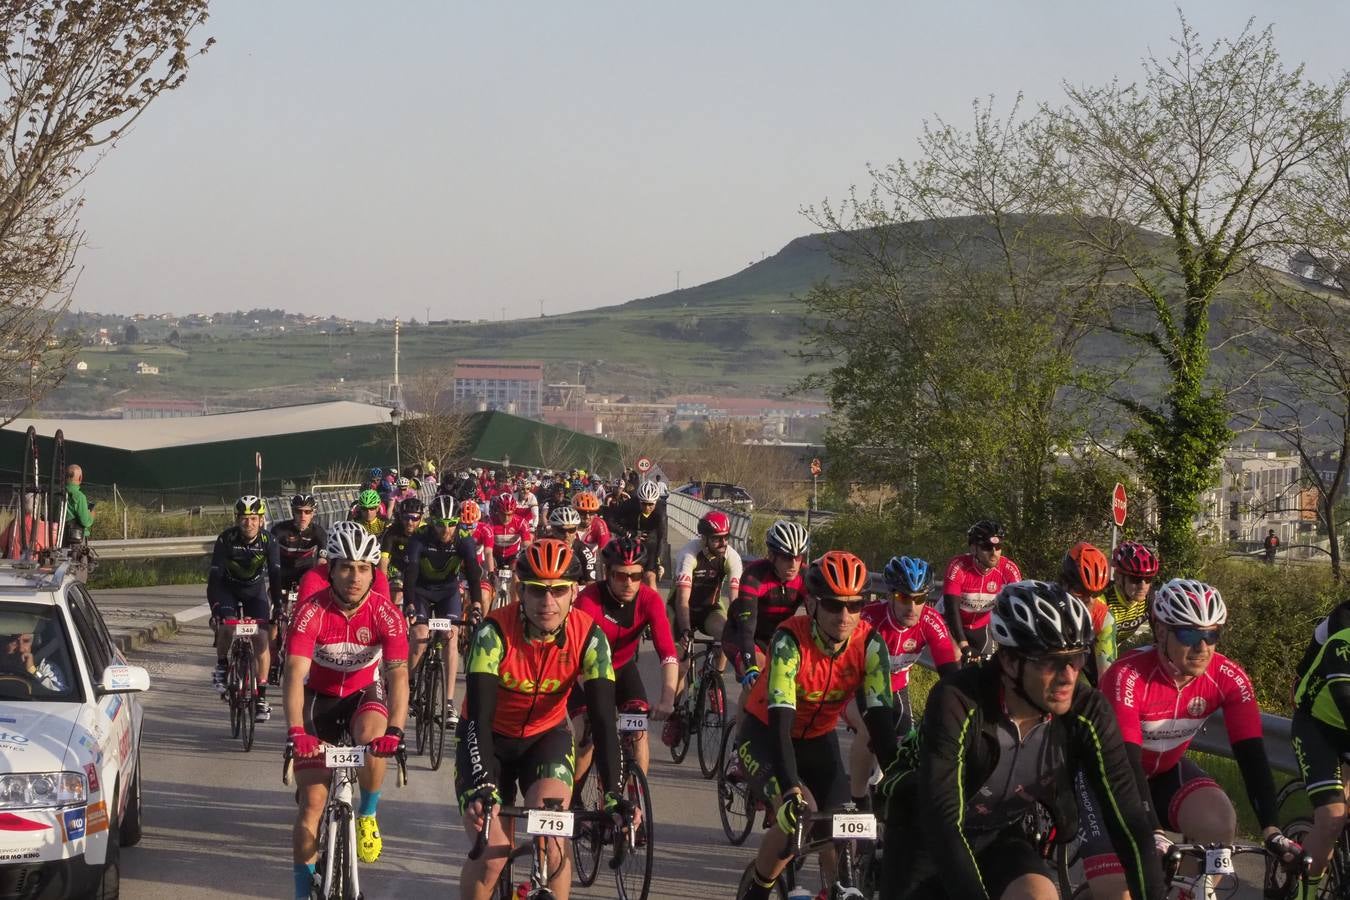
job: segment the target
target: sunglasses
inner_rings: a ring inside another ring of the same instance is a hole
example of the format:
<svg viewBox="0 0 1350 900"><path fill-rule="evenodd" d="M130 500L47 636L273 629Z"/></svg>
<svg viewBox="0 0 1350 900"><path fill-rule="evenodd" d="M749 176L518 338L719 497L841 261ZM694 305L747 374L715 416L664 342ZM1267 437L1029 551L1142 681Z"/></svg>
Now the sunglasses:
<svg viewBox="0 0 1350 900"><path fill-rule="evenodd" d="M775 551L771 551L772 558L786 562L792 562L799 561L802 557L785 554Z"/></svg>
<svg viewBox="0 0 1350 900"><path fill-rule="evenodd" d="M834 597L819 597L818 601L822 609L828 612L838 614L846 612L852 614L860 614L866 602L861 598L846 600Z"/></svg>
<svg viewBox="0 0 1350 900"><path fill-rule="evenodd" d="M1195 649L1203 642L1215 647L1219 641L1222 629L1216 628L1205 629L1186 627L1175 627L1170 630L1180 643L1190 649Z"/></svg>
<svg viewBox="0 0 1350 900"><path fill-rule="evenodd" d="M1149 576L1136 576L1127 574L1123 574L1123 578L1128 582L1139 584L1150 584L1154 579Z"/></svg>
<svg viewBox="0 0 1350 900"><path fill-rule="evenodd" d="M405 514L401 517L407 521L419 521L423 518L421 514Z"/></svg>
<svg viewBox="0 0 1350 900"><path fill-rule="evenodd" d="M987 542L983 542L977 545L981 549L985 551L1000 551L1003 549L1001 544L995 544Z"/></svg>
<svg viewBox="0 0 1350 900"><path fill-rule="evenodd" d="M927 594L911 594L903 592L892 592L892 599L917 605L921 605L927 602Z"/></svg>
<svg viewBox="0 0 1350 900"><path fill-rule="evenodd" d="M1071 654L1060 654L1026 658L1029 663L1041 671L1047 673L1052 672L1057 673L1064 670L1070 669L1081 672L1087 664L1087 652L1080 652Z"/></svg>
<svg viewBox="0 0 1350 900"><path fill-rule="evenodd" d="M455 520L451 519L433 519L432 522L436 527L443 527L447 528L452 526L455 524Z"/></svg>
<svg viewBox="0 0 1350 900"><path fill-rule="evenodd" d="M294 508L293 512L298 515L313 515L315 511L313 508Z"/></svg>
<svg viewBox="0 0 1350 900"><path fill-rule="evenodd" d="M540 582L524 582L527 592L539 597L547 595L555 599L562 599L568 596L574 585L570 583L564 583L548 584Z"/></svg>
<svg viewBox="0 0 1350 900"><path fill-rule="evenodd" d="M643 575L643 571L633 572L625 572L612 570L608 572L608 578L620 581L637 582L641 581Z"/></svg>

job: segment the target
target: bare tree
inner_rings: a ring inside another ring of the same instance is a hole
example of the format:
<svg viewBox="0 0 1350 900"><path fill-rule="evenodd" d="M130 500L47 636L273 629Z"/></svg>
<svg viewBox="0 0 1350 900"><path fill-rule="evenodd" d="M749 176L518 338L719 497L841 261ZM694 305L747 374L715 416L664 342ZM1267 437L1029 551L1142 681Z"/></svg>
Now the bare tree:
<svg viewBox="0 0 1350 900"><path fill-rule="evenodd" d="M402 423L400 438L419 464L432 459L440 472L448 466L452 467L466 457L472 430L470 416L453 403L453 373L449 370L426 370L410 377L402 383L403 397L411 414Z"/></svg>
<svg viewBox="0 0 1350 900"><path fill-rule="evenodd" d="M60 316L68 308L76 282L75 258L82 239L78 218L81 182L158 95L182 85L190 59L211 45L209 38L197 51L190 48L187 37L207 18L207 0L0 0L0 37L5 95L0 105L0 343L4 348L4 364L0 366L0 424L13 420L63 379L79 344L56 331Z"/></svg>

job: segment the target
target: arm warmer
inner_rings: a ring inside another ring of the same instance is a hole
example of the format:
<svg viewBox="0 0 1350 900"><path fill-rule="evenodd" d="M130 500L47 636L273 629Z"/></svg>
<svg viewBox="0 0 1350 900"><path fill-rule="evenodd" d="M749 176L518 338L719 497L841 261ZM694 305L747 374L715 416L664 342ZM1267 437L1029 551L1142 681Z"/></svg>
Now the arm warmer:
<svg viewBox="0 0 1350 900"><path fill-rule="evenodd" d="M1264 744L1263 738L1257 737L1236 742L1232 744L1234 758L1238 765L1251 804L1261 828L1278 825L1278 812L1275 787Z"/></svg>
<svg viewBox="0 0 1350 900"><path fill-rule="evenodd" d="M602 784L607 791L617 793L622 790L619 780L620 771L617 732L616 697L615 682L607 678L590 678L583 683L583 687L595 750L595 762Z"/></svg>

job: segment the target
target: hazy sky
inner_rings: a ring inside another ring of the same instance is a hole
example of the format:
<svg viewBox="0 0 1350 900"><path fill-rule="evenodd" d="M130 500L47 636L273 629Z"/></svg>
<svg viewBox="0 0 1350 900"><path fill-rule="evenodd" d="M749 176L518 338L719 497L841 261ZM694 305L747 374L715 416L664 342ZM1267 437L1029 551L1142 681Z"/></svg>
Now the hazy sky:
<svg viewBox="0 0 1350 900"><path fill-rule="evenodd" d="M359 317L417 317L535 315L605 305L672 290L726 276L810 230L799 209L865 180L865 166L910 155L923 119L936 113L964 125L972 98L1059 100L1061 81L1135 80L1147 50L1166 55L1179 26L1174 2L842 2L525 3L305 0L217 0L205 32L219 43L194 64L185 87L157 102L90 180L84 222L88 239L75 306L115 312L206 311L264 306ZM1273 24L1286 61L1305 61L1311 76L1325 80L1344 66L1350 3L1219 2L1181 4L1204 38L1236 35L1249 17Z"/></svg>

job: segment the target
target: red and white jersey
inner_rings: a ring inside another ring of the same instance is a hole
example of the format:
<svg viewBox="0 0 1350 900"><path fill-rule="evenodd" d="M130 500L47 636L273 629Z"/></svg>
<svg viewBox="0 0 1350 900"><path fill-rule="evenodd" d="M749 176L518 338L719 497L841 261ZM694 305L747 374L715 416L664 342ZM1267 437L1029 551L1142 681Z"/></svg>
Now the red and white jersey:
<svg viewBox="0 0 1350 900"><path fill-rule="evenodd" d="M345 697L377 680L381 661L384 657L407 660L408 654L407 621L385 595L372 592L350 617L329 594L321 594L298 609L288 635L287 654L311 659L312 663L306 683L311 691L330 696Z"/></svg>
<svg viewBox="0 0 1350 900"><path fill-rule="evenodd" d="M931 605L925 604L915 625L904 629L893 616L891 600L884 600L864 606L862 617L885 642L889 651L892 692L899 692L907 687L909 669L919 658L924 648L928 646L935 667L957 662L958 654L942 616Z"/></svg>
<svg viewBox="0 0 1350 900"><path fill-rule="evenodd" d="M946 567L943 586L943 604L958 603L961 625L967 629L978 629L987 626L995 597L1005 585L1023 580L1017 563L1005 556L1001 557L992 570L983 570L970 553L955 556Z"/></svg>
<svg viewBox="0 0 1350 900"><path fill-rule="evenodd" d="M297 586L297 603L301 604L327 591L330 585L328 560L320 560L317 564L303 574ZM390 596L391 590L386 574L377 567L374 571L372 593Z"/></svg>
<svg viewBox="0 0 1350 900"><path fill-rule="evenodd" d="M490 523L493 535L494 563L500 568L511 564L522 547L532 541L532 532L522 517L514 516L505 524Z"/></svg>
<svg viewBox="0 0 1350 900"><path fill-rule="evenodd" d="M480 566L486 565L486 554L488 550L493 548L494 540L494 532L490 523L481 519L473 526L472 537L477 547L477 555Z"/></svg>
<svg viewBox="0 0 1350 900"><path fill-rule="evenodd" d="M1172 769L1184 754L1193 738L1213 712L1222 709L1230 743L1261 737L1263 732L1259 709L1251 679L1239 665L1216 651L1205 673L1179 688L1161 654L1153 647L1142 647L1122 655L1102 676L1099 687L1115 711L1124 741L1141 746L1143 771L1149 778Z"/></svg>
<svg viewBox="0 0 1350 900"><path fill-rule="evenodd" d="M594 515L587 529L579 534L584 543L596 550L602 550L608 543L611 537L607 523L598 515Z"/></svg>

